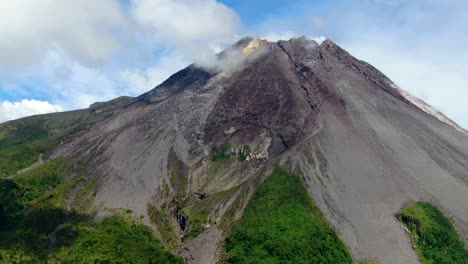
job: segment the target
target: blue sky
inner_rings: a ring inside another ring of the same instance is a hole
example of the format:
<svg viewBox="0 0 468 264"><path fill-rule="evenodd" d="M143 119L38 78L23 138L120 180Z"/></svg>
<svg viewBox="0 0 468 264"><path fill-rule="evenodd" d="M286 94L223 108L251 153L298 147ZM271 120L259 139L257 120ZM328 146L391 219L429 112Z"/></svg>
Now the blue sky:
<svg viewBox="0 0 468 264"><path fill-rule="evenodd" d="M397 0L339 0L331 1L311 0L307 1L187 0L72 0L0 1L0 98L0 122L28 115L86 107L96 101L105 101L121 95L136 96L152 88L176 71L193 62L203 65L213 64L213 54L244 35L257 35L273 41L303 35L313 38L324 36L333 40L359 58L368 61L381 70L401 87L439 109L464 127L468 128L468 51L468 37L464 28L468 23L468 2L463 0L448 0L444 1L424 0L411 1Z"/></svg>

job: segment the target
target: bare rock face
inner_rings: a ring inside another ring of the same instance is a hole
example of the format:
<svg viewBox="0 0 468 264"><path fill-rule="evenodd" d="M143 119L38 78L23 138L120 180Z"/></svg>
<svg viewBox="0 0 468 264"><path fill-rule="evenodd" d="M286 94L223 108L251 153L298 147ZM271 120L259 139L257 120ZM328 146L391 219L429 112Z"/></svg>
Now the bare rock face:
<svg viewBox="0 0 468 264"><path fill-rule="evenodd" d="M304 88L305 82L299 78L294 65L291 64L288 56L277 43L270 43L262 55L254 61L245 66L241 71L234 72L230 77L225 80L223 92L218 99L204 126L205 132L205 141L210 144L221 144L234 137L247 143L254 140L262 135L272 138L270 151L274 157L299 142L312 133L317 126L318 109L314 100L309 98L308 91ZM226 128L234 129L232 133L225 133Z"/></svg>
<svg viewBox="0 0 468 264"><path fill-rule="evenodd" d="M319 44L303 37L275 43L246 37L221 54L219 64L209 70L192 65L174 75L154 89L128 102L128 98L115 103L94 105L97 109L106 108L107 114L95 120L92 126L74 140L58 149L55 155L75 158L93 170L97 187L94 209L103 213L112 208L128 208L151 225L163 243L185 258L188 263L215 263L219 257L222 242L232 222L240 217L245 206L258 185L267 177L275 165L282 164L300 175L314 199L350 249L356 259L377 258L384 263L419 263L406 234L394 216L406 203L415 200L431 200L452 217L460 234L466 239L468 235L468 138L454 122L443 122L444 116L437 112L436 116L404 93L374 67L355 58L330 40ZM166 221L159 221L155 215L165 217ZM216 161L216 153L222 156L222 161Z"/></svg>

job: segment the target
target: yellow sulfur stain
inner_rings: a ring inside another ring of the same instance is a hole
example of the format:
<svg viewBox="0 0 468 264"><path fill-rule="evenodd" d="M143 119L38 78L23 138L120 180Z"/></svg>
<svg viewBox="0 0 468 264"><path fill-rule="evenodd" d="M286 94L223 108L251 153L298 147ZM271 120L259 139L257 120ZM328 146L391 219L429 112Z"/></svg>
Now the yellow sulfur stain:
<svg viewBox="0 0 468 264"><path fill-rule="evenodd" d="M249 55L251 54L260 47L262 46L266 46L268 43L267 41L259 39L260 38L256 38L249 42L249 44L245 47L243 49L244 54Z"/></svg>

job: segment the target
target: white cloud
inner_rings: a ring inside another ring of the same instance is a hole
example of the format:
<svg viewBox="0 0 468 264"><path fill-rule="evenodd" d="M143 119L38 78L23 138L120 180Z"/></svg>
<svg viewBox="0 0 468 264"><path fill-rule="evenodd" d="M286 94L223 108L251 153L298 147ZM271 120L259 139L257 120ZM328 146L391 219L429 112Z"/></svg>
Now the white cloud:
<svg viewBox="0 0 468 264"><path fill-rule="evenodd" d="M272 42L276 42L280 40L288 40L292 38L300 36L300 34L296 32L290 31L287 31L283 32L269 32L263 35L261 35L261 38Z"/></svg>
<svg viewBox="0 0 468 264"><path fill-rule="evenodd" d="M161 83L173 74L180 70L189 64L189 61L184 60L182 56L175 54L168 54L161 57L156 65L151 66L144 70L134 69L127 69L121 72L121 78L123 79L125 87L127 94L134 95L138 95L143 93L153 88Z"/></svg>
<svg viewBox="0 0 468 264"><path fill-rule="evenodd" d="M464 1L454 0L450 1L377 1L372 4L366 4L355 6L345 6L346 12L337 12L328 20L334 23L332 27L339 32L340 44L358 58L369 62L379 69L402 88L432 105L462 126L468 129L468 107L466 103L468 96L468 76L466 72L468 65L468 54L465 48L468 44L468 37L460 33L465 31L464 25L468 24L468 2ZM345 32L339 31L346 25L353 25Z"/></svg>
<svg viewBox="0 0 468 264"><path fill-rule="evenodd" d="M285 31L287 32L271 32L261 36L262 39L265 39L272 42L276 42L280 40L290 40L288 39L304 36L304 35L295 32L289 31ZM327 39L323 36L308 36L306 35L307 38L313 40L319 44L319 45L324 41Z"/></svg>
<svg viewBox="0 0 468 264"><path fill-rule="evenodd" d="M351 44L345 44L353 55L370 63L378 68L403 89L423 100L456 121L462 126L468 128L468 107L466 107L466 103L468 96L468 76L454 68L452 58L435 58L434 54L421 57L398 49L396 45L389 45L384 42L372 42L377 45L370 46L357 43Z"/></svg>
<svg viewBox="0 0 468 264"><path fill-rule="evenodd" d="M117 0L82 0L78 1L72 0L16 0L14 1L0 1L0 66L7 68L24 66L40 61L49 50L62 49L73 58L86 63L101 63L113 52L119 48L119 43L116 37L116 31L121 30L125 27L126 19Z"/></svg>
<svg viewBox="0 0 468 264"><path fill-rule="evenodd" d="M312 28L315 30L322 31L326 29L327 25L326 21L323 17L319 16L312 16L310 17L310 21L312 24Z"/></svg>
<svg viewBox="0 0 468 264"><path fill-rule="evenodd" d="M134 0L132 12L135 19L141 24L149 27L157 37L174 39L178 41L185 41L208 40L230 39L236 32L240 24L240 20L238 16L234 11L223 4L214 0Z"/></svg>
<svg viewBox="0 0 468 264"><path fill-rule="evenodd" d="M323 36L320 36L316 37L312 37L311 39L318 43L320 46L326 39L327 38Z"/></svg>
<svg viewBox="0 0 468 264"><path fill-rule="evenodd" d="M212 0L134 0L132 3L132 16L140 25L153 34L155 41L170 45L177 48L186 58L185 59L192 61L204 66L210 66L215 60L216 51L220 45L226 46L234 41L237 33L241 25L239 16L231 9L218 1Z"/></svg>
<svg viewBox="0 0 468 264"><path fill-rule="evenodd" d="M60 104L66 109L71 109L84 108L97 101L110 100L123 94L119 85L119 79L114 77L114 71L101 67L97 67L87 66L77 62L69 57L64 53L56 52L50 52L46 57L41 64L41 69L38 73L41 79L48 88L44 93L48 93L54 103Z"/></svg>
<svg viewBox="0 0 468 264"><path fill-rule="evenodd" d="M0 123L10 120L32 115L48 113L63 111L63 108L61 106L52 104L46 101L30 100L24 99L16 102L4 101L0 103Z"/></svg>
<svg viewBox="0 0 468 264"><path fill-rule="evenodd" d="M70 58L81 64L90 65L105 63L110 56L118 50L120 57L142 47L135 38L144 41L150 40L152 47L164 46L176 49L190 61L207 59L205 57L212 56L217 46L232 44L241 25L239 17L235 11L215 0L131 0L129 4L130 10L123 12L124 6L120 0L76 0L16 0L14 1L0 1L0 70L29 66L42 61L49 52L63 52ZM151 40L147 35L152 35Z"/></svg>
<svg viewBox="0 0 468 264"><path fill-rule="evenodd" d="M240 19L232 9L215 0L130 0L126 6L119 0L77 0L18 0L16 1L0 1L0 92L0 98L3 92L11 98L35 98L38 93L53 104L61 105L66 110L87 107L94 102L109 100L122 95L136 96L151 89L194 60L203 65L212 63L215 59L215 53L233 41L240 26ZM12 108L8 116L17 117L12 111L22 112L20 108Z"/></svg>
<svg viewBox="0 0 468 264"><path fill-rule="evenodd" d="M136 96L141 94L153 88L165 80L171 75L180 70L189 64L182 56L174 53L166 54L158 58L156 63L147 67L131 67L124 69L119 68L93 67L81 64L67 57L64 53L56 52L50 52L48 56L42 61L40 74L41 78L46 84L48 88L47 92L53 101L61 105L66 109L70 109L85 108L94 102L110 100L123 95Z"/></svg>

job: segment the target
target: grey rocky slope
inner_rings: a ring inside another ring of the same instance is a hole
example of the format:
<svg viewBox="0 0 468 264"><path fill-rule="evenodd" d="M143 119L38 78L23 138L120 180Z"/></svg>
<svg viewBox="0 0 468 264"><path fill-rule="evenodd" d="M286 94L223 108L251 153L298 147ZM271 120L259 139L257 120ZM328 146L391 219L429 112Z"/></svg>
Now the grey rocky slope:
<svg viewBox="0 0 468 264"><path fill-rule="evenodd" d="M243 209L260 182L267 177L275 165L282 164L301 176L312 197L336 229L356 259L377 258L384 263L419 263L404 230L394 216L406 203L417 200L430 200L454 219L457 229L466 241L468 234L468 138L466 132L440 113L435 115L399 89L385 76L367 63L358 60L329 40L319 44L303 37L275 43L247 37L219 56L220 64L210 70L192 65L174 75L154 89L136 98L120 98L108 103L95 104L92 108L93 124L71 141L60 146L50 158L64 156L92 169L96 189L92 207L102 215L114 208L128 208L151 225L160 239L191 263L215 263L219 256L222 242L232 222L240 217ZM227 147L229 154L246 156L246 161L213 162L213 151L221 146ZM237 60L226 62L233 52Z"/></svg>

